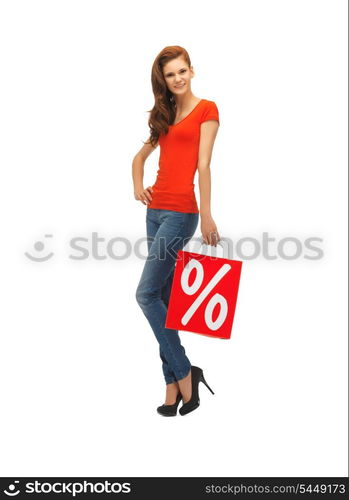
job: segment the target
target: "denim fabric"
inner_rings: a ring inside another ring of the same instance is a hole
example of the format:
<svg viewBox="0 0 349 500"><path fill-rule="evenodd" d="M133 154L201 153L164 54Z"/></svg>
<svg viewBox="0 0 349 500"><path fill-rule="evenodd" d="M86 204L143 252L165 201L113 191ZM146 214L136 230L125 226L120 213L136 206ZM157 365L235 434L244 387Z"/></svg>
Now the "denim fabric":
<svg viewBox="0 0 349 500"><path fill-rule="evenodd" d="M162 368L166 384L179 380L188 375L191 368L191 364L180 341L178 330L165 328L165 322L174 273L177 252L187 244L195 233L199 219L199 213L187 213L162 209L153 209L147 206L146 213L146 222L148 254L136 292L136 299L151 327L159 344L159 352L162 363Z"/></svg>

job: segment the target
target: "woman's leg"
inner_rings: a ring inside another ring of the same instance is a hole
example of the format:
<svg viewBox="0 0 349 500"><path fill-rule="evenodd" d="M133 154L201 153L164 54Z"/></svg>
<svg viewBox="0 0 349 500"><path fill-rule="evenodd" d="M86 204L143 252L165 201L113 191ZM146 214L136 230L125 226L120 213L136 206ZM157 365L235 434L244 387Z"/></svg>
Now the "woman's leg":
<svg viewBox="0 0 349 500"><path fill-rule="evenodd" d="M166 388L165 405L171 405L175 403L178 393L180 389L178 382L176 380L172 383L166 384ZM164 287L163 287L161 296L167 308L168 308L170 296L174 275L174 268ZM160 357L163 363L162 365L164 376L166 373L170 373L174 379L176 378L169 365L160 345L159 350Z"/></svg>
<svg viewBox="0 0 349 500"><path fill-rule="evenodd" d="M168 384L186 377L190 371L191 364L180 341L179 335L177 330L165 328L165 324L167 313L167 307L170 289L171 288L177 251L185 246L194 234L198 224L199 214L178 212L165 210L154 210L147 212L147 225L150 229L151 237L148 255L136 293L136 298L150 324L159 343L161 356L163 361L163 370L166 383ZM155 230L157 223L159 227Z"/></svg>
<svg viewBox="0 0 349 500"><path fill-rule="evenodd" d="M157 232L161 225L158 215L158 210L148 208L146 218L146 230L147 234L148 254L149 254L151 246L155 238ZM172 384L175 380L175 375L171 369L169 364L162 349L160 343L159 348L159 354L162 361L162 368L165 380L172 382L167 382L167 384ZM163 300L167 307L168 307L170 291L171 289L173 277L173 271L170 276L167 280L165 285L161 291L161 296ZM170 395L176 397L176 391L168 391L174 393ZM173 387L169 388L173 390Z"/></svg>
<svg viewBox="0 0 349 500"><path fill-rule="evenodd" d="M167 309L168 308L171 290L173 281L174 273L174 269L173 269L164 286L161 291L161 297ZM166 374L171 377L167 377L168 380L173 379L176 383L176 377L169 364L164 352L163 352L161 344L159 344L159 351L160 357L162 361L162 367L165 378L166 378ZM176 384L175 387L168 388L169 397L175 400L178 392L178 384Z"/></svg>

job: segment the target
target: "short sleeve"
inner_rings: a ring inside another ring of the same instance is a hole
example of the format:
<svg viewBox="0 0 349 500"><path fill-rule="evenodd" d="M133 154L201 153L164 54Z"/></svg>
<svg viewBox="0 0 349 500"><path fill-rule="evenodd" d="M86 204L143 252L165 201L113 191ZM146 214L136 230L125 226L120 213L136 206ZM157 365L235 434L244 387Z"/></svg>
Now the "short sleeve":
<svg viewBox="0 0 349 500"><path fill-rule="evenodd" d="M200 123L202 123L209 120L215 120L219 122L219 112L216 103L213 101L207 101L207 105L205 107L200 120Z"/></svg>

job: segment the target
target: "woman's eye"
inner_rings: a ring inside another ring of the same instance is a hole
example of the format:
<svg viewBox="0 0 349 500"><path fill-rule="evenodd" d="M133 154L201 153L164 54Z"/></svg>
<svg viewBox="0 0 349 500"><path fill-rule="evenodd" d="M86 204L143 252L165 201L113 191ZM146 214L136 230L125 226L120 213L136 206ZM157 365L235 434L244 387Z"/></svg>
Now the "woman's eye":
<svg viewBox="0 0 349 500"><path fill-rule="evenodd" d="M184 69L180 71L180 73L184 73L188 70ZM175 76L172 74L170 74L166 76L169 78Z"/></svg>

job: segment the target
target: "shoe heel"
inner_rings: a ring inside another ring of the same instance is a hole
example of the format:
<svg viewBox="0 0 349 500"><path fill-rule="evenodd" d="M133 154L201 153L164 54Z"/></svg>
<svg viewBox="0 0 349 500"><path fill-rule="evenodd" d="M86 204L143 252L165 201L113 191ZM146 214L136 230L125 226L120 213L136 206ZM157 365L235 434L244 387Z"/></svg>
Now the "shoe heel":
<svg viewBox="0 0 349 500"><path fill-rule="evenodd" d="M205 379L203 373L201 376L201 380L206 386L210 391L213 395L214 393L210 387L207 383Z"/></svg>

